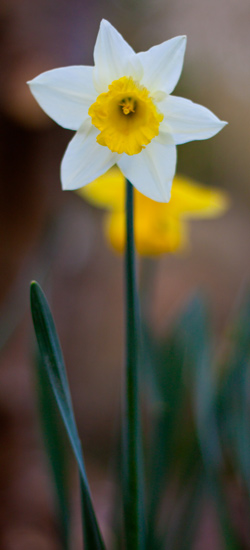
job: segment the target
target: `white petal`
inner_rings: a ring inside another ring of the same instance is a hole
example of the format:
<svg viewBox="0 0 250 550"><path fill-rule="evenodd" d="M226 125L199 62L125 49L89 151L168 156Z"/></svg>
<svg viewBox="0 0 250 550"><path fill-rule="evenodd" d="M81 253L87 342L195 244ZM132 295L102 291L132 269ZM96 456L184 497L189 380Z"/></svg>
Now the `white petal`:
<svg viewBox="0 0 250 550"><path fill-rule="evenodd" d="M69 66L71 67L60 68L48 71L41 74L28 83L35 98L40 105L47 114L60 125L67 129L78 130L81 125L88 116L88 110L90 106L95 100L97 95L93 83L93 67L81 66Z"/></svg>
<svg viewBox="0 0 250 550"><path fill-rule="evenodd" d="M127 71L128 61L130 57L136 57L134 51L117 30L107 21L103 19L101 22L94 50L94 60L95 64L94 71L94 80L96 88L99 92L107 92L109 84L123 76L128 76Z"/></svg>
<svg viewBox="0 0 250 550"><path fill-rule="evenodd" d="M167 124L176 144L179 144L194 140L200 140L210 138L219 132L227 123L217 118L211 111L204 107L189 100L183 98L172 96L169 97L161 102L161 111L164 115L164 122Z"/></svg>
<svg viewBox="0 0 250 550"><path fill-rule="evenodd" d="M128 58L127 57L126 63L124 59L122 71L122 76L126 76L131 77L138 82L142 80L143 74L143 68L141 63L139 59L135 53Z"/></svg>
<svg viewBox="0 0 250 550"><path fill-rule="evenodd" d="M144 74L142 82L146 88L150 90L151 94L157 91L163 91L169 94L172 92L178 81L182 70L186 45L186 36L178 36L153 47L147 51L138 53L137 56L140 60L143 66Z"/></svg>
<svg viewBox="0 0 250 550"><path fill-rule="evenodd" d="M169 130L169 127L163 122L160 124L159 133L154 139L156 141L162 144L167 145L171 145L175 144L175 143L174 139Z"/></svg>
<svg viewBox="0 0 250 550"><path fill-rule="evenodd" d="M132 156L124 155L116 162L124 175L141 193L154 200L160 202L166 202L170 201L172 181L175 173L176 165L176 149L175 145L166 145L158 142L154 139L141 153Z"/></svg>
<svg viewBox="0 0 250 550"><path fill-rule="evenodd" d="M85 124L75 135L73 139L70 142L67 148L61 164L61 176L62 186L64 190L71 190L80 188L91 182L104 173L117 162L117 154L112 153L107 147L99 145L96 141L96 137L99 132L93 125Z"/></svg>

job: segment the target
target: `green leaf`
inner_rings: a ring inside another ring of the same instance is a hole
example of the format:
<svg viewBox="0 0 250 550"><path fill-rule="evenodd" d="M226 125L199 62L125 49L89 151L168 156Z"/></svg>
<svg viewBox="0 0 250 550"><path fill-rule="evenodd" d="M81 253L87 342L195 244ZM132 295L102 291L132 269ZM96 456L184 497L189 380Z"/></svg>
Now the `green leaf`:
<svg viewBox="0 0 250 550"><path fill-rule="evenodd" d="M155 548L157 543L156 530L161 499L166 489L166 483L170 479L174 464L176 460L176 437L179 432L178 428L184 404L183 391L182 371L183 365L174 336L170 335L162 345L158 345L153 341L152 334L147 330L144 340L146 346L143 366L148 368L148 384L151 391L152 427L152 433L150 445L148 472L148 525L147 548ZM168 518L165 519L166 523L168 523Z"/></svg>
<svg viewBox="0 0 250 550"><path fill-rule="evenodd" d="M225 494L223 488L220 475L223 464L223 458L219 433L219 428L217 414L216 392L215 383L212 377L212 371L211 342L207 311L203 301L198 298L193 301L192 307L184 321L183 332L183 343L186 349L187 361L187 368L190 372L193 389L193 404L194 416L197 428L197 432L206 474L207 489L214 498L226 548L229 550L237 550L239 547L239 542L232 525Z"/></svg>
<svg viewBox="0 0 250 550"><path fill-rule="evenodd" d="M182 345L184 346L186 355L186 375L189 379L189 384L192 389L193 408L199 441L204 463L207 469L213 468L217 468L222 465L222 457L216 412L216 398L215 383L212 377L212 365L211 342L210 330L207 311L203 302L198 295L191 303L185 315L182 320L182 325L180 329L182 332Z"/></svg>
<svg viewBox="0 0 250 550"><path fill-rule="evenodd" d="M223 441L228 453L231 457L232 462L240 472L245 482L249 498L250 498L250 408L249 400L250 380L250 294L248 293L245 297L243 306L238 319L234 324L231 334L231 344L229 353L224 367L225 371L218 393L218 413L220 418Z"/></svg>
<svg viewBox="0 0 250 550"><path fill-rule="evenodd" d="M69 549L70 519L70 511L68 477L68 450L65 444L65 432L61 430L63 427L60 415L58 410L47 374L39 357L36 357L35 362L37 374L37 387L40 416L45 446L51 467L57 501L57 505L60 529L63 547L67 550Z"/></svg>
<svg viewBox="0 0 250 550"><path fill-rule="evenodd" d="M144 327L145 334L144 339L146 348L142 363L145 378L145 366L147 370L148 386L153 418L148 473L148 525L147 548L166 548L166 542L160 542L157 532L158 517L163 496L168 486L176 479L175 488L179 490L176 499L176 507L178 508L182 492L186 490L190 478L194 479L201 460L201 455L196 435L190 414L190 408L188 390L185 377L186 351L182 341L183 337L183 319L181 318L168 336L160 342L155 342L150 331ZM164 520L164 531L167 537L172 533L174 520L171 512ZM175 509L175 503L171 510Z"/></svg>
<svg viewBox="0 0 250 550"><path fill-rule="evenodd" d="M181 504L172 543L168 546L174 550L189 550L195 546L195 540L200 522L203 507L204 485L204 473L199 465L198 468L190 478L183 489L182 494L183 492ZM165 548L168 547L165 543Z"/></svg>
<svg viewBox="0 0 250 550"><path fill-rule="evenodd" d="M104 544L99 529L92 503L82 455L81 445L75 421L67 377L62 353L51 312L47 301L40 287L36 282L32 282L30 291L32 316L38 344L41 356L42 362L46 370L53 392L60 413L74 454L77 462L80 473L83 527L85 550L104 550Z"/></svg>
<svg viewBox="0 0 250 550"><path fill-rule="evenodd" d="M164 466L169 480L177 479L178 499L193 478L194 492L189 495L190 501L187 505L187 512L183 517L185 521L191 508L198 514L201 496L200 487L205 488L213 496L227 549L236 550L239 545L232 528L228 508L221 484L220 472L223 462L217 416L215 383L212 376L212 369L210 335L206 309L201 299L197 296L192 300L163 345L159 355L151 362L158 392L158 418L155 435L153 461L153 476L149 482L151 497L149 517L152 527L148 541L148 548L154 548L157 513L165 479ZM184 541L180 546L181 536L175 539L174 548L188 548L188 541L194 537L196 526L181 520L177 532L185 532ZM165 518L167 543L161 547L168 547L171 531L172 517Z"/></svg>

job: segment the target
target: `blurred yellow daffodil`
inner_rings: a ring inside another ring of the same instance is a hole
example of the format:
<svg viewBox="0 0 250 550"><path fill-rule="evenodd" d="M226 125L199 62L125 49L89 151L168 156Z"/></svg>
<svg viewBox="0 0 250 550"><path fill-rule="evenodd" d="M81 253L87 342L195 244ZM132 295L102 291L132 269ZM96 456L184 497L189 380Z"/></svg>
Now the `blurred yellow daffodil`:
<svg viewBox="0 0 250 550"><path fill-rule="evenodd" d="M183 176L175 176L173 183L171 199L169 203L161 203L153 201L135 189L135 217L134 222L135 240L137 251L144 256L153 256L165 253L172 253L187 247L188 241L188 234L187 219L216 217L223 213L228 207L228 199L226 194L220 190L207 188L197 184L192 180ZM125 245L125 179L118 167L113 167L107 172L76 192L94 206L108 210L105 219L105 232L109 242L116 251L123 252Z"/></svg>

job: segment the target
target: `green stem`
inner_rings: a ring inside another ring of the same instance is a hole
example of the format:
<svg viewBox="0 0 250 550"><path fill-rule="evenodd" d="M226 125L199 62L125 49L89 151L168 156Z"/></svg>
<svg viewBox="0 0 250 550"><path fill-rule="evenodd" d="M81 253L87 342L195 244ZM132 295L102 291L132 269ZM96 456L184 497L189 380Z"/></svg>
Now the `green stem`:
<svg viewBox="0 0 250 550"><path fill-rule="evenodd" d="M124 507L125 545L126 550L143 550L144 546L144 522L143 499L143 473L139 406L138 378L139 336L139 322L138 299L136 286L135 265L134 236L133 209L133 187L127 179L126 184L126 228L127 234L125 260L126 298L126 365L125 388L125 408L123 422L123 477L124 485L123 489Z"/></svg>

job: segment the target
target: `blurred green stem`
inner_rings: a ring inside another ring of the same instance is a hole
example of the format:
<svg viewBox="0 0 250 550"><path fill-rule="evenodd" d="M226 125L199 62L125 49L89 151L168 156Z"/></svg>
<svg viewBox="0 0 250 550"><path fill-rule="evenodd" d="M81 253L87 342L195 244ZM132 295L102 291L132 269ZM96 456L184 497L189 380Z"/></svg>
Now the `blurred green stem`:
<svg viewBox="0 0 250 550"><path fill-rule="evenodd" d="M126 363L123 426L123 501L124 511L125 545L126 550L143 550L144 546L144 535L143 474L141 440L139 405L138 377L139 325L139 313L135 269L134 231L133 210L133 187L127 179L126 184L126 226L127 236L125 258L125 273L126 295L125 303L126 311Z"/></svg>

